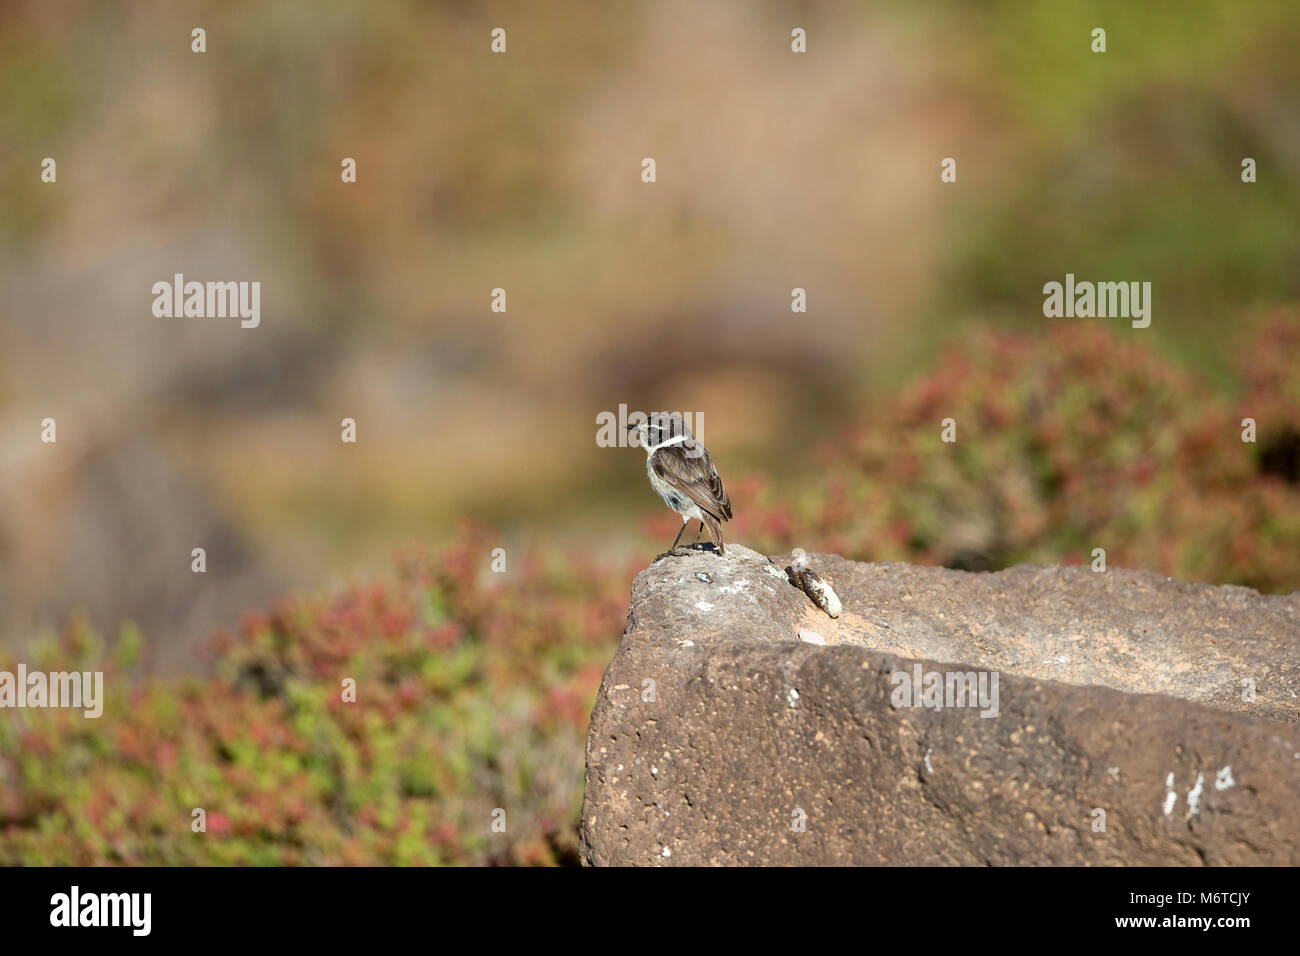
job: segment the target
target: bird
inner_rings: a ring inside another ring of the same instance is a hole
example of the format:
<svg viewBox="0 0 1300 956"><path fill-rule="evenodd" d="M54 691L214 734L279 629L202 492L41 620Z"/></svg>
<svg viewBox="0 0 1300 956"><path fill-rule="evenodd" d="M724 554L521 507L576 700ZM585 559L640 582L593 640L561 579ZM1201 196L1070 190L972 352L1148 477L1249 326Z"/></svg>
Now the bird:
<svg viewBox="0 0 1300 956"><path fill-rule="evenodd" d="M666 555L681 556L677 545L690 520L700 521L695 541L697 545L706 527L720 555L725 555L721 523L732 518L731 502L717 469L703 443L694 437L682 416L675 412L656 412L649 415L646 421L629 424L627 430L636 432L647 454L646 469L652 488L671 509L681 515L683 524Z"/></svg>

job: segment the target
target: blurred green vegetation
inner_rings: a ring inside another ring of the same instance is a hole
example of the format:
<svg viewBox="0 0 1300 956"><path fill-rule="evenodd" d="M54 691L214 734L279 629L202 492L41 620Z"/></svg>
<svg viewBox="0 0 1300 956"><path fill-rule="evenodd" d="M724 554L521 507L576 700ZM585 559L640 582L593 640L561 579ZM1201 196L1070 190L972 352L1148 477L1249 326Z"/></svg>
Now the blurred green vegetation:
<svg viewBox="0 0 1300 956"><path fill-rule="evenodd" d="M243 571L308 584L334 573L376 568L411 537L446 539L464 515L561 536L621 535L619 516L642 501L633 463L592 445L594 414L619 405L706 411L715 453L732 467L787 473L866 401L878 401L929 363L954 334L974 323L1043 333L1041 285L1064 275L1154 283L1153 344L1226 390L1233 384L1229 356L1257 313L1300 297L1300 210L1299 7L1288 0L1201 0L1173 5L1094 2L699 4L308 2L201 4L191 9L152 0L129 4L7 4L0 12L0 279L11 293L0 330L0 416L24 416L57 393L81 417L75 396L119 419L135 417L243 546ZM174 272L263 280L268 315L256 334L152 320L143 289ZM333 425L346 412L363 424L363 440L341 459ZM101 623L149 611L102 599L87 608ZM638 180L642 155L657 156L661 178L651 189ZM792 321L788 290L807 287L811 312ZM59 186L39 183L39 160L59 158ZM809 53L788 52L792 24L808 29ZM508 28L509 54L489 53L489 30ZM359 182L339 183L341 157L358 159ZM508 289L510 312L487 311L492 288ZM938 163L956 157L958 183L939 183ZM1258 160L1258 183L1240 183L1241 157ZM202 23L209 52L191 54L188 34ZM786 434L792 454L773 455L767 435ZM1107 53L1091 53L1091 29L1107 29ZM0 539L0 560L33 547Z"/></svg>
<svg viewBox="0 0 1300 956"><path fill-rule="evenodd" d="M457 545L438 555L411 555L391 582L281 602L267 613L249 614L238 636L222 636L215 645L218 672L208 680L147 681L136 671L138 639L126 634L111 654L83 625L73 624L26 661L31 670L103 669L107 699L101 719L61 710L12 710L0 722L0 864L87 865L390 865L574 863L585 728L600 675L621 630L630 575L578 559L548 565L537 555L511 555L504 575L487 572L490 537L467 528ZM343 702L343 678L356 680L356 703ZM191 829L195 807L206 811L206 831ZM491 829L496 808L505 810L503 833Z"/></svg>
<svg viewBox="0 0 1300 956"><path fill-rule="evenodd" d="M1180 579L1246 585L1266 592L1300 590L1300 361L1300 310L1273 312L1234 358L1239 369L1232 398L1209 387L1202 374L1178 366L1122 334L1080 319L1044 337L981 328L945 349L935 368L885 403L873 407L826 448L817 477L792 487L758 482L731 496L748 504L738 509L732 533L772 551L814 547L862 560L896 560L988 571L1022 563L1091 563L1094 548L1105 549L1107 566L1150 569ZM955 422L955 442L942 441L941 422Z"/></svg>
<svg viewBox="0 0 1300 956"><path fill-rule="evenodd" d="M104 669L109 699L99 720L60 710L13 710L0 721L0 864L573 864L577 858L585 729L602 673L624 625L630 580L678 519L648 520L642 545L614 561L585 549L508 552L506 574L488 572L498 533L468 526L447 550L407 556L389 582L279 602L270 612L249 614L238 637L219 637L214 677L152 681L137 672L140 636L127 630L111 654L85 627L73 625L26 662L32 670ZM1275 315L1238 359L1243 370L1237 397L1226 402L1194 374L1113 333L1083 323L1043 337L984 330L946 351L936 366L826 447L818 477L775 485L759 474L731 480L736 516L727 536L773 551L797 546L875 560L901 560L982 569L1023 561L1088 563L1093 547L1106 548L1108 566L1143 567L1176 576L1279 590L1300 588L1300 329L1292 313ZM957 442L941 442L940 422L955 418ZM191 810L207 811L207 832L191 832ZM1242 442L1243 417L1256 419L1257 443ZM341 680L356 680L357 702L341 702ZM496 808L506 812L505 833L490 829Z"/></svg>

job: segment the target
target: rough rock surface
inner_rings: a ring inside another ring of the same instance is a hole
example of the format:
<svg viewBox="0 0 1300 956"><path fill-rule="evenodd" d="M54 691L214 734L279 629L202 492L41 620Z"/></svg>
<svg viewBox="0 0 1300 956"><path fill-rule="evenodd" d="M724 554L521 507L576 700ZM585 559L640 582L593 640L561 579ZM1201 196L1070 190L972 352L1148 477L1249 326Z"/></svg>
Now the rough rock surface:
<svg viewBox="0 0 1300 956"><path fill-rule="evenodd" d="M1148 572L1031 566L980 574L897 564L859 564L831 555L809 555L809 565L832 584L844 605L834 621L786 581L785 561L730 544L726 557L708 551L659 560L636 578L624 638L605 674L589 730L581 851L589 865L740 864L1300 864L1300 593L1264 597L1249 589L1179 583ZM914 675L927 672L984 674L989 693L997 676L996 706L901 706L898 672Z"/></svg>

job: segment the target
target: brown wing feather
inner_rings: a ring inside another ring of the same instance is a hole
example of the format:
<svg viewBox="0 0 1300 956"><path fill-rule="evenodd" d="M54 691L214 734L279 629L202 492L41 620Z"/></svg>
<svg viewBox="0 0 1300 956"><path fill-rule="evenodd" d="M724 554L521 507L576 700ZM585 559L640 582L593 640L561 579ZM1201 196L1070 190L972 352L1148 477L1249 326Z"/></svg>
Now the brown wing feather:
<svg viewBox="0 0 1300 956"><path fill-rule="evenodd" d="M689 497L700 509L720 520L726 520L732 517L731 502L717 470L704 446L692 438L680 444L666 447L656 451L652 458L652 467L660 478Z"/></svg>

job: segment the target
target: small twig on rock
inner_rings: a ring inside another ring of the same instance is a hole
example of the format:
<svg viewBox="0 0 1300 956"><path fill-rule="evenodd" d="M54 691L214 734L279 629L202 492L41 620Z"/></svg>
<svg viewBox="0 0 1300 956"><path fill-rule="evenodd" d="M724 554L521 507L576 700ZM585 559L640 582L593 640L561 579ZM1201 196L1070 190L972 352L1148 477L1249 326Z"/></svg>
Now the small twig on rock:
<svg viewBox="0 0 1300 956"><path fill-rule="evenodd" d="M806 551L797 547L792 553L792 562L785 570L788 578L792 584L805 592L816 606L833 618L838 618L842 610L841 602L829 583L821 578L815 571L808 567Z"/></svg>

